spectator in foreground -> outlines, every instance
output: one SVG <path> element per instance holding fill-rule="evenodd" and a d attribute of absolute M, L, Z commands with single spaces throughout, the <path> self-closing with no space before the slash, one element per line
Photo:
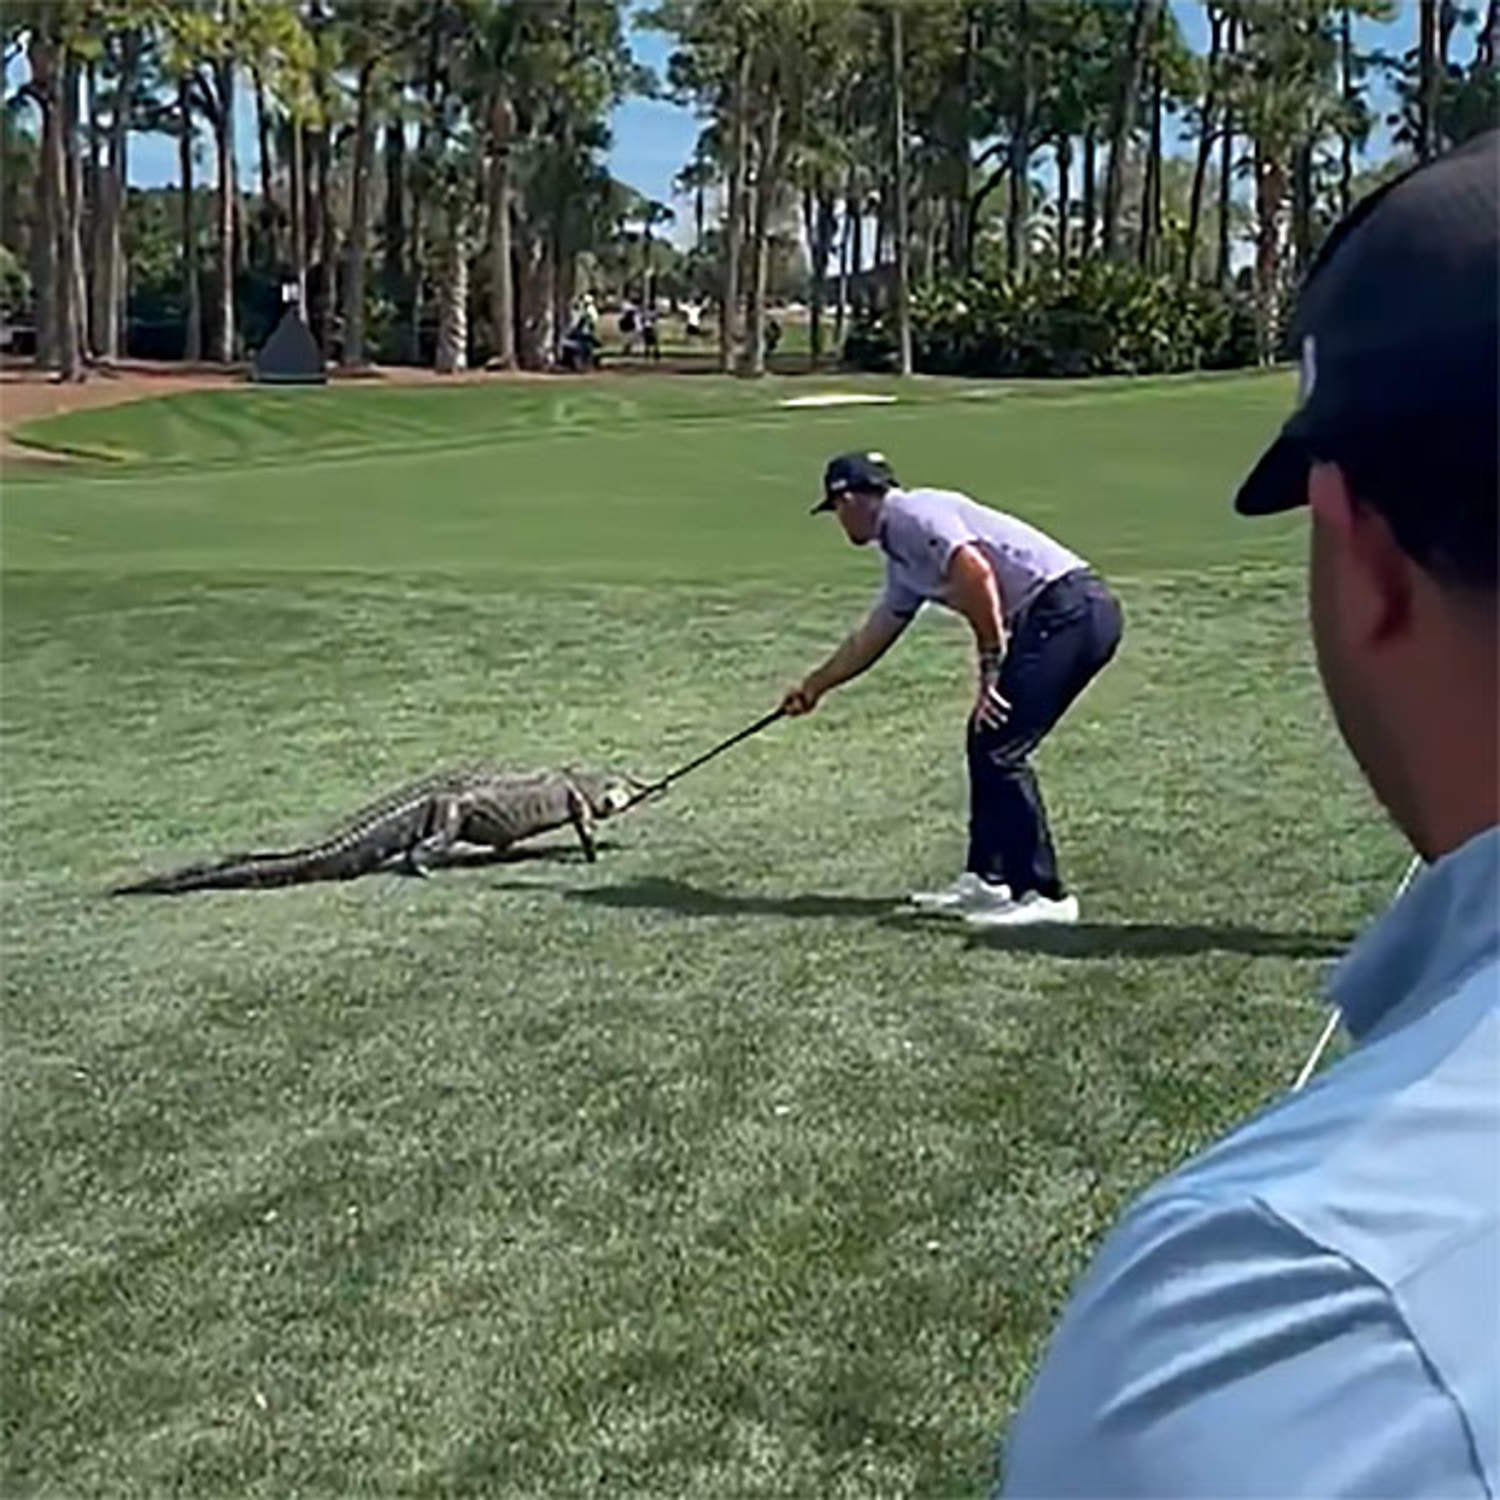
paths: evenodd
<path fill-rule="evenodd" d="M 1372 789 L 1427 866 L 1343 960 L 1330 986 L 1353 1050 L 1306 1089 L 1284 1098 L 1143 1194 L 1106 1242 L 1067 1307 L 1003 1448 L 1005 1496 L 1493 1496 L 1500 1492 L 1500 659 L 1497 390 L 1500 157 L 1493 132 L 1373 193 L 1336 228 L 1312 268 L 1292 331 L 1302 364 L 1299 406 L 1238 494 L 1237 509 L 1250 516 L 1308 506 L 1310 627 L 1324 688 L 1343 737 Z"/>

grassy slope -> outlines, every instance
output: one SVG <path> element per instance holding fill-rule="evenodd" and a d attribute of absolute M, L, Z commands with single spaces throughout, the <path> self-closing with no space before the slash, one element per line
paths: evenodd
<path fill-rule="evenodd" d="M 4 1493 L 951 1493 L 974 1489 L 1069 1281 L 1126 1195 L 1286 1084 L 1315 1033 L 1319 967 L 1384 900 L 1401 861 L 1322 714 L 1302 630 L 1298 523 L 1235 523 L 1225 495 L 1286 402 L 1279 382 L 1253 382 L 681 423 L 664 412 L 569 432 L 515 419 L 510 392 L 443 393 L 461 430 L 412 454 L 319 458 L 314 434 L 278 462 L 9 485 L 4 513 L 5 1110 Z M 659 805 L 614 828 L 597 868 L 567 853 L 434 879 L 151 902 L 103 902 L 99 885 L 146 865 L 299 835 L 430 760 L 483 751 L 523 763 L 617 759 L 656 772 L 757 715 L 864 607 L 877 567 L 804 513 L 826 453 L 862 441 L 882 444 L 906 476 L 965 485 L 1057 527 L 1117 579 L 1130 622 L 1123 655 L 1043 752 L 1044 782 L 1089 927 L 1008 948 L 890 920 L 889 901 L 915 879 L 947 875 L 959 854 L 966 652 L 954 622 L 934 615 L 871 677 L 697 773 Z M 89 415 L 138 452 L 164 432 L 206 432 L 189 401 Z"/>

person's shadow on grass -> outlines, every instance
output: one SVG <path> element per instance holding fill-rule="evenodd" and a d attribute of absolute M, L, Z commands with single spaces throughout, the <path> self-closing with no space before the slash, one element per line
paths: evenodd
<path fill-rule="evenodd" d="M 1021 953 L 1036 953 L 1063 958 L 1162 958 L 1194 956 L 1212 952 L 1227 952 L 1249 956 L 1300 959 L 1331 959 L 1342 955 L 1354 938 L 1350 935 L 1273 931 L 1244 925 L 1187 923 L 1181 924 L 1129 923 L 1082 923 L 1071 926 L 1048 926 L 988 931 L 963 930 L 969 947 Z"/>
<path fill-rule="evenodd" d="M 1138 957 L 1185 957 L 1211 952 L 1229 952 L 1252 956 L 1308 959 L 1338 957 L 1352 939 L 1349 935 L 1275 931 L 1230 924 L 1125 922 L 1051 926 L 977 932 L 962 923 L 901 911 L 901 897 L 860 897 L 805 893 L 787 896 L 756 895 L 710 890 L 665 877 L 645 877 L 616 886 L 602 886 L 566 892 L 566 899 L 621 910 L 655 910 L 696 917 L 861 918 L 963 940 L 967 946 L 1079 959 Z"/>
<path fill-rule="evenodd" d="M 623 910 L 654 909 L 690 916 L 775 916 L 795 918 L 876 918 L 889 913 L 893 904 L 891 899 L 802 894 L 791 896 L 763 896 L 708 890 L 664 877 L 643 877 L 629 883 L 567 892 L 569 899 Z"/>

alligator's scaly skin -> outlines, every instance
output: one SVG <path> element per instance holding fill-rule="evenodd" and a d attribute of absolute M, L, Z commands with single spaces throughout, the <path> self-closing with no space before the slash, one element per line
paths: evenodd
<path fill-rule="evenodd" d="M 319 881 L 352 879 L 387 868 L 422 876 L 462 844 L 498 853 L 525 839 L 571 823 L 589 862 L 596 859 L 594 824 L 621 809 L 640 783 L 631 777 L 558 772 L 508 773 L 486 765 L 442 771 L 397 789 L 349 817 L 314 844 L 282 852 L 246 852 L 180 868 L 114 888 L 110 894 L 176 894 L 205 889 L 269 887 Z"/>

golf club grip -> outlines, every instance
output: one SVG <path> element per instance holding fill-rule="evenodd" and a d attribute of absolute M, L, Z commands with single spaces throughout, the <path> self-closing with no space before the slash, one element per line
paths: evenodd
<path fill-rule="evenodd" d="M 785 715 L 785 708 L 779 707 L 754 723 L 635 794 L 625 805 L 622 811 L 665 789 L 668 785 L 743 740 L 764 729 Z"/>

